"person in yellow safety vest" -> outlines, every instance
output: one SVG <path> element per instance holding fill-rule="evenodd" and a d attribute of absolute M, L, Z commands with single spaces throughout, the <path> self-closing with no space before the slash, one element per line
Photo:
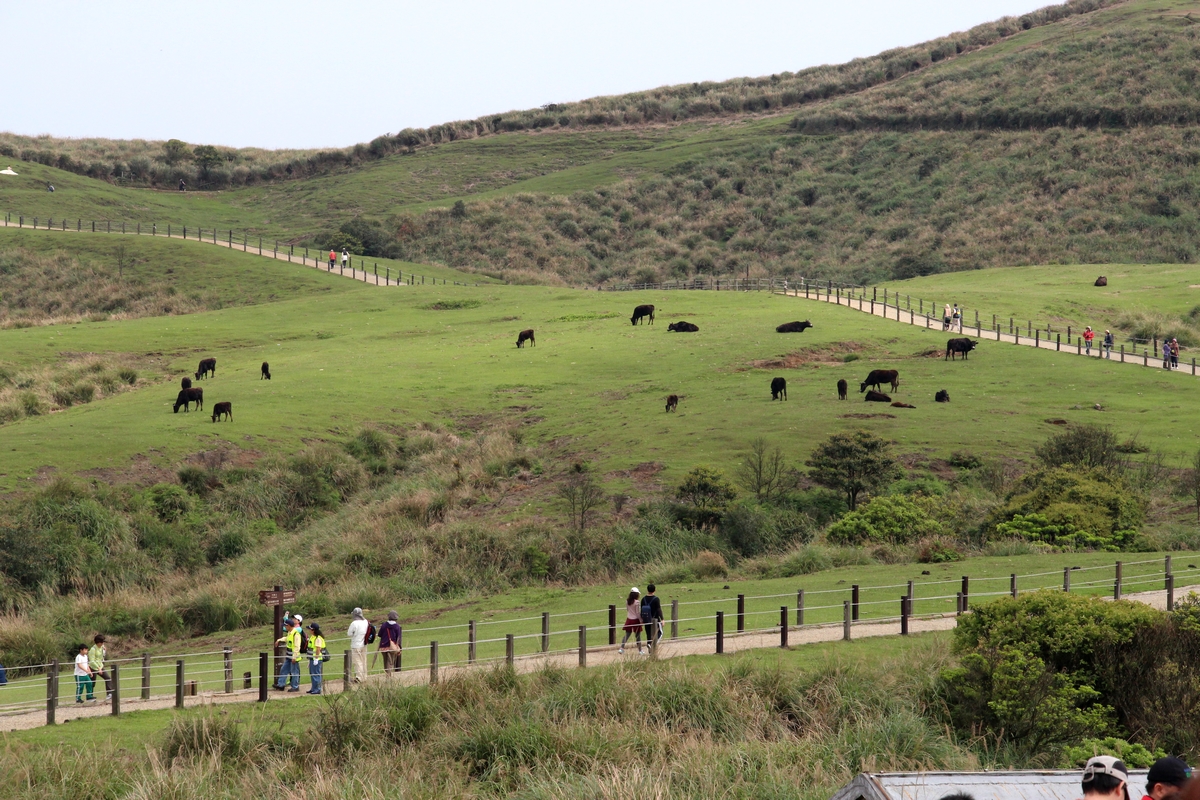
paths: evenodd
<path fill-rule="evenodd" d="M 323 664 L 325 657 L 326 644 L 318 624 L 314 622 L 310 624 L 311 637 L 309 642 L 312 653 L 309 668 L 311 689 L 306 693 L 316 695 L 322 694 L 323 676 Z"/>
<path fill-rule="evenodd" d="M 291 618 L 291 624 L 287 634 L 276 641 L 276 644 L 285 644 L 287 651 L 275 688 L 282 691 L 286 688 L 288 692 L 299 692 L 300 673 L 299 662 L 302 656 L 302 619 L 299 614 Z"/>

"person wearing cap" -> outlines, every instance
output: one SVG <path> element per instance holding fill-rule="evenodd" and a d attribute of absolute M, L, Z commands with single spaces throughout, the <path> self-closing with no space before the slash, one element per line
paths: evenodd
<path fill-rule="evenodd" d="M 1128 770 L 1123 761 L 1111 756 L 1097 756 L 1090 759 L 1085 765 L 1081 782 L 1085 800 L 1130 800 L 1128 788 Z"/>
<path fill-rule="evenodd" d="M 323 676 L 323 666 L 326 644 L 321 632 L 320 626 L 314 622 L 309 625 L 311 635 L 309 643 L 312 653 L 309 665 L 310 682 L 311 686 L 308 694 L 318 695 L 322 694 Z"/>
<path fill-rule="evenodd" d="M 1105 353 L 1104 357 L 1107 359 L 1111 359 L 1111 351 L 1114 345 L 1114 337 L 1110 330 L 1106 330 L 1103 341 L 1103 345 Z"/>
<path fill-rule="evenodd" d="M 299 692 L 300 673 L 299 662 L 301 658 L 302 632 L 301 628 L 302 618 L 299 614 L 290 618 L 290 625 L 286 635 L 276 640 L 276 644 L 285 644 L 287 650 L 275 688 L 280 691 L 285 689 L 289 692 Z"/>
<path fill-rule="evenodd" d="M 623 627 L 624 635 L 622 642 L 618 650 L 618 654 L 623 654 L 625 645 L 632 634 L 635 638 L 639 654 L 644 654 L 641 643 L 641 637 L 643 626 L 641 615 L 639 590 L 636 586 L 631 589 L 626 601 L 627 616 Z"/>
<path fill-rule="evenodd" d="M 1179 344 L 1176 338 L 1172 338 L 1170 344 L 1170 357 L 1172 369 L 1178 369 Z"/>
<path fill-rule="evenodd" d="M 379 633 L 379 643 L 378 652 L 383 653 L 383 659 L 385 676 L 389 678 L 400 671 L 402 646 L 401 642 L 402 630 L 398 622 L 398 612 L 393 610 L 388 613 L 388 621 L 380 626 Z"/>
<path fill-rule="evenodd" d="M 1166 800 L 1179 794 L 1184 786 L 1192 777 L 1192 770 L 1182 759 L 1175 757 L 1165 757 L 1158 760 L 1152 765 L 1147 774 L 1145 794 L 1141 800 Z"/>
<path fill-rule="evenodd" d="M 1092 343 L 1096 334 L 1094 332 L 1090 326 L 1086 326 L 1082 337 L 1084 343 L 1085 355 L 1090 355 Z"/>
<path fill-rule="evenodd" d="M 353 678 L 353 682 L 358 683 L 365 681 L 367 676 L 366 645 L 365 641 L 368 630 L 368 623 L 365 619 L 361 608 L 355 607 L 352 613 L 352 620 L 347 630 L 350 641 L 350 648 Z"/>
<path fill-rule="evenodd" d="M 94 636 L 94 643 L 88 652 L 89 665 L 92 673 L 91 679 L 94 686 L 97 677 L 103 678 L 105 686 L 106 700 L 111 700 L 112 694 L 111 679 L 109 673 L 104 670 L 104 665 L 106 657 L 105 637 L 101 634 Z"/>

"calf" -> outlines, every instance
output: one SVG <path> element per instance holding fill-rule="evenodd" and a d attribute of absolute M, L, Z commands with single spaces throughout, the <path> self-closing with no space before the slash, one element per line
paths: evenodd
<path fill-rule="evenodd" d="M 176 414 L 182 405 L 185 413 L 189 411 L 189 404 L 195 402 L 200 411 L 203 407 L 203 389 L 198 387 L 182 389 L 178 394 L 172 411 Z"/>
<path fill-rule="evenodd" d="M 874 390 L 871 390 L 866 393 L 865 400 L 867 402 L 885 402 L 889 403 L 892 402 L 890 396 Z"/>
<path fill-rule="evenodd" d="M 845 379 L 839 379 L 837 383 L 837 387 L 839 398 L 839 400 L 847 400 L 848 385 Z"/>
<path fill-rule="evenodd" d="M 780 400 L 787 401 L 787 396 L 786 379 L 782 377 L 772 378 L 771 385 L 772 400 Z"/>
<path fill-rule="evenodd" d="M 891 407 L 915 409 L 915 406 L 910 404 L 899 402 L 892 402 Z"/>
<path fill-rule="evenodd" d="M 1106 276 L 1099 276 L 1094 283 L 1094 286 L 1099 287 L 1104 287 L 1108 284 Z"/>
<path fill-rule="evenodd" d="M 776 331 L 780 333 L 787 333 L 794 332 L 799 333 L 813 326 L 809 321 L 793 321 L 777 326 Z"/>
<path fill-rule="evenodd" d="M 873 387 L 878 390 L 882 388 L 882 384 L 889 383 L 892 391 L 897 391 L 899 383 L 898 371 L 894 370 L 872 370 L 865 381 L 860 384 L 860 393 L 865 392 L 868 387 Z"/>
<path fill-rule="evenodd" d="M 946 403 L 950 402 L 950 397 L 948 391 L 943 389 L 936 392 L 935 397 L 935 401 L 941 403 Z"/>
<path fill-rule="evenodd" d="M 536 345 L 533 329 L 528 329 L 520 332 L 516 344 L 518 348 L 522 348 L 525 342 L 528 341 L 532 347 Z"/>
<path fill-rule="evenodd" d="M 230 421 L 232 421 L 232 417 L 231 402 L 226 401 L 216 403 L 213 408 L 212 420 L 214 423 L 220 419 L 223 415 Z"/>
<path fill-rule="evenodd" d="M 669 324 L 668 331 L 683 332 L 698 332 L 699 330 L 698 326 L 692 323 L 684 321 Z"/>
<path fill-rule="evenodd" d="M 269 368 L 269 363 L 264 361 L 261 366 L 260 380 L 264 379 L 269 380 L 271 379 L 271 374 Z"/>
<path fill-rule="evenodd" d="M 216 358 L 205 358 L 200 361 L 198 370 L 194 377 L 198 380 L 208 376 L 215 376 Z"/>
<path fill-rule="evenodd" d="M 654 324 L 655 305 L 650 304 L 636 306 L 631 317 L 631 321 L 633 325 L 637 325 L 644 318 L 648 318 L 648 324 Z"/>
<path fill-rule="evenodd" d="M 188 377 L 183 377 L 181 380 L 181 389 L 187 389 L 192 387 L 192 379 Z"/>
<path fill-rule="evenodd" d="M 977 342 L 966 338 L 955 338 L 948 340 L 944 360 L 947 358 L 954 360 L 955 354 L 961 353 L 966 361 L 969 352 L 977 346 Z"/>
<path fill-rule="evenodd" d="M 675 412 L 679 401 L 679 396 L 672 394 L 666 398 L 666 412 Z"/>

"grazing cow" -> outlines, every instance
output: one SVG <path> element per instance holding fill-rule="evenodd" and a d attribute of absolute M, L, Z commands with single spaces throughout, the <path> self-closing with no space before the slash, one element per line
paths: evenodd
<path fill-rule="evenodd" d="M 522 348 L 525 342 L 528 341 L 532 347 L 536 345 L 533 329 L 528 329 L 520 332 L 516 344 L 518 348 Z"/>
<path fill-rule="evenodd" d="M 948 391 L 943 389 L 936 392 L 935 397 L 935 401 L 941 403 L 946 403 L 950 402 L 950 397 Z"/>
<path fill-rule="evenodd" d="M 698 326 L 689 322 L 683 321 L 669 324 L 668 331 L 683 332 L 698 332 L 699 330 Z"/>
<path fill-rule="evenodd" d="M 782 377 L 772 378 L 771 385 L 772 400 L 787 400 L 787 394 L 786 379 Z"/>
<path fill-rule="evenodd" d="M 899 380 L 898 371 L 894 370 L 872 370 L 865 381 L 860 384 L 860 393 L 865 392 L 868 387 L 873 387 L 877 390 L 881 390 L 883 383 L 890 383 L 892 392 L 898 390 Z"/>
<path fill-rule="evenodd" d="M 899 402 L 892 402 L 891 407 L 915 409 L 915 406 L 910 404 Z"/>
<path fill-rule="evenodd" d="M 839 379 L 837 383 L 837 387 L 839 398 L 839 400 L 847 400 L 848 385 L 845 379 Z"/>
<path fill-rule="evenodd" d="M 636 306 L 631 317 L 631 321 L 633 325 L 637 325 L 644 317 L 648 317 L 648 324 L 654 324 L 655 306 L 650 304 Z"/>
<path fill-rule="evenodd" d="M 189 411 L 189 404 L 194 401 L 200 411 L 203 407 L 203 388 L 184 388 L 178 393 L 173 412 L 176 414 L 182 405 L 185 413 Z"/>
<path fill-rule="evenodd" d="M 188 389 L 192 387 L 192 379 L 188 377 L 183 377 L 181 380 L 181 389 Z"/>
<path fill-rule="evenodd" d="M 232 421 L 232 417 L 231 402 L 226 401 L 216 403 L 213 408 L 212 420 L 214 423 L 220 419 L 223 415 L 230 421 Z"/>
<path fill-rule="evenodd" d="M 955 361 L 955 354 L 961 353 L 966 361 L 969 352 L 977 346 L 977 342 L 966 338 L 955 338 L 948 340 L 944 359 L 949 358 Z"/>
<path fill-rule="evenodd" d="M 892 402 L 890 396 L 874 390 L 871 390 L 866 393 L 865 400 L 867 402 L 885 402 L 889 403 Z"/>
<path fill-rule="evenodd" d="M 1099 287 L 1104 287 L 1108 284 L 1106 276 L 1099 276 L 1094 283 L 1094 286 Z"/>
<path fill-rule="evenodd" d="M 776 331 L 780 333 L 789 333 L 793 332 L 798 333 L 802 332 L 807 329 L 813 327 L 810 321 L 793 321 L 777 326 Z"/>
<path fill-rule="evenodd" d="M 261 366 L 260 380 L 264 379 L 269 380 L 271 379 L 271 375 L 269 367 L 269 363 L 264 361 Z"/>
<path fill-rule="evenodd" d="M 216 358 L 205 358 L 200 361 L 198 370 L 194 377 L 198 380 L 208 376 L 215 376 Z"/>
<path fill-rule="evenodd" d="M 666 398 L 666 412 L 675 412 L 679 401 L 679 396 L 672 394 Z"/>

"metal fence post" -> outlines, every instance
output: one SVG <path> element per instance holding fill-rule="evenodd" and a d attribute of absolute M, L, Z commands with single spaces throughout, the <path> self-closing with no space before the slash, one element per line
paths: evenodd
<path fill-rule="evenodd" d="M 438 683 L 439 653 L 438 646 L 438 642 L 435 640 L 430 642 L 430 672 L 429 679 L 430 685 L 434 685 Z"/>
<path fill-rule="evenodd" d="M 843 616 L 843 640 L 847 641 L 851 640 L 852 614 L 850 601 L 844 601 Z"/>
<path fill-rule="evenodd" d="M 141 696 L 141 700 L 149 700 L 151 691 L 151 658 L 149 653 L 145 652 L 142 656 Z"/>
<path fill-rule="evenodd" d="M 585 624 L 578 626 L 578 664 L 581 669 L 587 666 L 587 632 Z"/>
<path fill-rule="evenodd" d="M 184 683 L 185 675 L 184 660 L 180 659 L 176 661 L 176 692 L 175 707 L 181 709 L 184 707 Z"/>
<path fill-rule="evenodd" d="M 119 664 L 113 663 L 111 670 L 112 674 L 111 711 L 111 716 L 120 716 L 121 711 L 120 704 L 120 669 Z"/>
<path fill-rule="evenodd" d="M 724 654 L 724 611 L 716 611 L 716 654 Z"/>

